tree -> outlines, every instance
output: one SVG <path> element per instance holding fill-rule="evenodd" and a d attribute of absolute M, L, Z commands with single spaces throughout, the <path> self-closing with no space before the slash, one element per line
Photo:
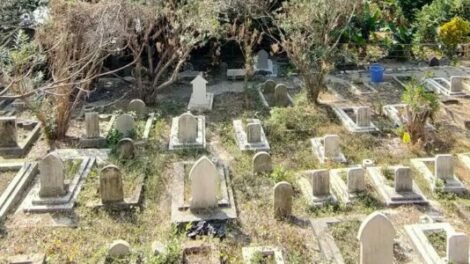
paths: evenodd
<path fill-rule="evenodd" d="M 439 34 L 438 32 L 439 39 L 444 46 L 444 50 L 449 57 L 453 57 L 455 55 L 458 45 L 461 44 L 467 40 L 470 33 L 470 22 L 465 20 L 460 17 L 454 17 L 448 22 L 442 25 L 439 29 Z"/>
<path fill-rule="evenodd" d="M 212 37 L 217 37 L 220 32 L 220 24 L 218 19 L 219 11 L 219 0 L 202 0 L 198 1 L 184 0 L 171 0 L 165 1 L 155 0 L 142 3 L 123 2 L 123 17 L 125 21 L 121 30 L 121 37 L 129 40 L 129 48 L 136 62 L 134 73 L 137 83 L 137 90 L 140 98 L 149 103 L 155 103 L 157 94 L 161 90 L 167 88 L 177 80 L 178 74 L 194 49 L 207 43 Z"/>
<path fill-rule="evenodd" d="M 278 13 L 277 18 L 279 25 L 281 34 L 280 41 L 282 47 L 292 62 L 296 67 L 303 79 L 309 101 L 317 103 L 320 92 L 326 89 L 325 78 L 331 67 L 331 61 L 334 57 L 335 51 L 345 27 L 350 21 L 361 1 L 359 0 L 291 0 L 283 3 L 282 11 Z"/>

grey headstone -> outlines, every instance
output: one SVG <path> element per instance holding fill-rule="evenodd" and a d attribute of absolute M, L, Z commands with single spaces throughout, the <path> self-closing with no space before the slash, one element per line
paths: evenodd
<path fill-rule="evenodd" d="M 253 171 L 255 174 L 258 173 L 268 173 L 272 171 L 273 167 L 271 157 L 268 152 L 259 152 L 254 155 L 254 156 L 252 160 L 253 166 Z"/>
<path fill-rule="evenodd" d="M 324 137 L 324 156 L 327 158 L 335 158 L 339 156 L 341 152 L 340 149 L 340 140 L 339 136 L 335 135 L 327 135 L 325 136 Z"/>
<path fill-rule="evenodd" d="M 276 82 L 274 80 L 270 79 L 268 80 L 266 80 L 263 84 L 263 92 L 266 93 L 274 93 L 276 85 Z"/>
<path fill-rule="evenodd" d="M 287 86 L 283 84 L 278 84 L 275 86 L 274 95 L 274 100 L 276 104 L 280 104 L 283 105 L 287 104 L 287 95 L 288 93 Z"/>
<path fill-rule="evenodd" d="M 397 193 L 402 192 L 411 192 L 413 189 L 413 181 L 411 175 L 411 171 L 409 167 L 399 167 L 395 169 L 395 177 L 394 184 L 395 190 Z"/>
<path fill-rule="evenodd" d="M 292 203 L 293 189 L 291 185 L 287 182 L 283 181 L 276 184 L 273 191 L 274 195 L 274 214 L 275 218 L 285 218 L 290 216 L 292 211 Z"/>
<path fill-rule="evenodd" d="M 17 130 L 16 117 L 0 117 L 0 148 L 18 147 L 17 136 Z"/>
<path fill-rule="evenodd" d="M 190 113 L 189 112 L 181 115 L 178 120 L 178 140 L 183 143 L 192 143 L 196 141 L 198 132 L 198 122 L 197 118 Z"/>
<path fill-rule="evenodd" d="M 462 76 L 452 76 L 450 79 L 451 86 L 450 87 L 451 92 L 456 92 L 456 93 L 464 91 L 464 81 L 469 80 L 470 80 L 470 77 Z"/>
<path fill-rule="evenodd" d="M 97 112 L 86 112 L 85 115 L 86 135 L 87 138 L 96 138 L 100 137 L 99 118 L 99 116 Z"/>
<path fill-rule="evenodd" d="M 468 236 L 464 233 L 459 233 L 455 232 L 447 235 L 447 259 L 448 263 L 463 264 L 469 264 L 469 240 Z"/>
<path fill-rule="evenodd" d="M 206 103 L 207 101 L 207 87 L 206 89 L 207 81 L 201 76 L 203 75 L 199 75 L 192 81 L 193 91 L 191 96 L 193 99 L 195 104 L 198 105 L 202 105 Z"/>
<path fill-rule="evenodd" d="M 129 243 L 123 240 L 115 240 L 110 246 L 108 250 L 108 256 L 112 258 L 117 258 L 125 256 L 130 254 L 131 253 L 131 249 Z"/>
<path fill-rule="evenodd" d="M 100 181 L 100 191 L 102 203 L 105 204 L 115 203 L 122 202 L 124 199 L 122 176 L 121 172 L 118 167 L 112 165 L 108 165 L 101 170 Z"/>
<path fill-rule="evenodd" d="M 310 177 L 310 183 L 312 187 L 313 195 L 316 196 L 325 196 L 330 194 L 330 175 L 329 170 L 315 170 L 311 172 Z"/>
<path fill-rule="evenodd" d="M 257 123 L 248 123 L 246 127 L 247 132 L 247 141 L 250 143 L 256 143 L 261 142 L 261 128 L 262 130 L 261 124 Z"/>
<path fill-rule="evenodd" d="M 365 179 L 365 170 L 362 168 L 358 167 L 356 168 L 349 168 L 347 172 L 347 182 L 348 192 L 351 193 L 362 192 L 366 190 Z"/>
<path fill-rule="evenodd" d="M 262 69 L 260 70 L 267 69 L 268 69 L 269 65 L 268 63 L 269 55 L 265 50 L 259 50 L 255 58 L 256 66 L 257 69 Z"/>
<path fill-rule="evenodd" d="M 386 216 L 379 212 L 375 212 L 370 215 L 362 222 L 358 233 L 358 237 L 360 244 L 360 264 L 394 264 L 393 246 L 394 244 L 395 230 L 392 224 Z"/>
<path fill-rule="evenodd" d="M 204 156 L 195 163 L 190 171 L 189 176 L 191 183 L 191 196 L 190 209 L 193 210 L 215 208 L 218 206 L 218 202 L 217 195 L 219 187 L 219 178 L 217 169 L 215 165 L 208 158 Z"/>
<path fill-rule="evenodd" d="M 145 118 L 147 109 L 146 110 L 146 105 L 143 100 L 137 99 L 131 100 L 128 106 L 128 111 L 135 112 L 137 116 L 139 119 L 144 118 Z"/>
<path fill-rule="evenodd" d="M 131 137 L 132 134 L 135 130 L 135 123 L 134 119 L 131 115 L 127 114 L 122 114 L 116 119 L 115 124 L 115 129 L 125 137 Z"/>
<path fill-rule="evenodd" d="M 133 140 L 129 138 L 122 138 L 118 143 L 116 147 L 116 151 L 119 158 L 122 159 L 131 159 L 134 157 L 135 153 L 135 148 Z"/>
<path fill-rule="evenodd" d="M 362 127 L 366 127 L 370 126 L 371 120 L 370 112 L 369 107 L 358 107 L 356 111 L 356 122 L 357 126 Z"/>
<path fill-rule="evenodd" d="M 56 197 L 62 196 L 66 194 L 65 183 L 64 184 L 65 176 L 65 167 L 64 163 L 56 153 L 52 152 L 47 155 L 39 162 L 40 186 L 39 196 L 43 198 Z"/>
<path fill-rule="evenodd" d="M 448 154 L 443 154 L 439 155 L 435 155 L 435 174 L 436 178 L 443 180 L 452 179 L 454 176 L 454 170 L 453 159 L 452 155 Z"/>

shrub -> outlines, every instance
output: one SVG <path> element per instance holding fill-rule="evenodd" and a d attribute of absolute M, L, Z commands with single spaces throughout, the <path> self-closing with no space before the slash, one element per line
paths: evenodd
<path fill-rule="evenodd" d="M 460 17 L 454 17 L 448 22 L 442 25 L 439 29 L 439 34 L 438 34 L 440 42 L 444 45 L 444 49 L 447 55 L 451 58 L 456 52 L 457 46 L 466 40 L 468 35 L 470 32 L 470 22 Z"/>

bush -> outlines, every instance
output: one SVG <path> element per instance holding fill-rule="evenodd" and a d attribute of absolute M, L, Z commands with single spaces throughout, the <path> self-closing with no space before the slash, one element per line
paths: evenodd
<path fill-rule="evenodd" d="M 439 29 L 439 34 L 438 34 L 440 42 L 444 45 L 444 50 L 449 57 L 452 57 L 456 52 L 458 44 L 460 44 L 466 41 L 467 37 L 470 32 L 470 22 L 460 17 L 455 17 L 448 22 L 442 25 Z"/>

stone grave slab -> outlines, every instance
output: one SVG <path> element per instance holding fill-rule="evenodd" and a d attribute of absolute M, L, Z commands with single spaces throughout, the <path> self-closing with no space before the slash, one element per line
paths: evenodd
<path fill-rule="evenodd" d="M 463 184 L 453 172 L 453 165 L 451 165 L 452 170 L 451 175 L 447 175 L 446 180 L 439 180 L 439 176 L 435 174 L 436 168 L 435 170 L 436 164 L 436 157 L 443 155 L 438 155 L 433 158 L 421 158 L 411 159 L 411 163 L 419 172 L 424 178 L 427 182 L 429 186 L 432 191 L 436 191 L 437 189 L 441 189 L 446 192 L 452 192 L 458 194 L 466 192 L 466 188 Z M 434 171 L 431 170 L 432 167 L 434 167 Z"/>
<path fill-rule="evenodd" d="M 171 221 L 178 224 L 206 220 L 226 220 L 238 218 L 232 189 L 231 188 L 229 172 L 228 168 L 223 164 L 216 162 L 216 166 L 219 178 L 218 187 L 219 187 L 217 203 L 217 207 L 207 210 L 202 210 L 195 212 L 190 210 L 191 201 L 188 193 L 189 186 L 187 181 L 189 175 L 188 168 L 191 168 L 196 162 L 178 162 L 173 164 L 174 178 L 171 187 L 172 198 L 171 205 Z"/>
<path fill-rule="evenodd" d="M 208 93 L 206 88 L 207 82 L 200 74 L 191 82 L 193 89 L 188 106 L 188 110 L 193 111 L 200 111 L 198 112 L 208 111 L 212 110 L 214 95 L 213 93 Z"/>
<path fill-rule="evenodd" d="M 346 163 L 347 161 L 344 155 L 341 151 L 340 146 L 340 138 L 336 135 L 326 135 L 323 137 L 311 138 L 312 150 L 315 156 L 319 159 L 320 163 L 324 163 L 330 161 L 341 163 Z"/>
<path fill-rule="evenodd" d="M 362 81 L 358 83 L 353 81 L 349 83 L 349 86 L 353 94 L 354 93 L 356 95 L 368 95 L 372 94 L 377 93 L 377 91 L 374 86 L 374 85 L 366 81 Z"/>
<path fill-rule="evenodd" d="M 429 78 L 425 80 L 425 85 L 428 89 L 432 89 L 435 93 L 446 96 L 465 96 L 466 94 L 463 89 L 454 83 L 454 85 L 446 79 L 444 78 Z"/>
<path fill-rule="evenodd" d="M 387 206 L 391 206 L 409 204 L 419 204 L 426 205 L 428 202 L 416 183 L 414 183 L 411 177 L 411 171 L 408 167 L 398 166 L 391 166 L 386 168 L 380 167 L 368 167 L 367 172 L 373 187 Z M 391 176 L 395 178 L 394 183 L 396 185 L 391 185 L 391 181 L 386 179 L 383 172 L 384 169 L 388 169 Z M 399 170 L 403 170 L 409 175 L 403 175 L 403 180 Z M 405 187 L 400 188 L 396 184 L 400 185 L 401 182 L 404 182 Z"/>
<path fill-rule="evenodd" d="M 426 233 L 435 233 L 440 231 L 444 231 L 447 235 L 448 239 L 449 240 L 449 236 L 456 234 L 454 228 L 448 223 L 431 223 L 429 224 L 421 224 L 405 225 L 404 229 L 408 235 L 414 247 L 420 256 L 423 262 L 427 264 L 456 263 L 469 263 L 468 252 L 468 236 L 467 239 L 467 243 L 462 243 L 462 245 L 454 244 L 450 243 L 454 247 L 449 250 L 449 241 L 448 242 L 447 253 L 447 257 L 442 258 L 436 251 L 436 250 L 432 245 L 426 235 Z M 456 257 L 462 257 L 462 252 L 466 252 L 466 261 L 460 262 L 454 262 Z M 454 261 L 449 261 L 449 258 L 454 259 Z M 459 246 L 463 248 L 458 249 Z M 461 251 L 461 252 L 454 252 L 456 251 Z"/>
<path fill-rule="evenodd" d="M 8 258 L 8 264 L 45 264 L 46 262 L 46 255 L 43 253 L 36 253 L 38 254 L 21 255 L 17 255 L 9 257 Z"/>
<path fill-rule="evenodd" d="M 272 80 L 267 80 L 266 82 L 259 85 L 257 89 L 260 99 L 264 107 L 269 108 L 277 106 L 282 106 L 282 107 L 294 105 L 294 101 L 288 91 L 286 86 L 282 84 L 278 84 L 272 89 L 269 88 Z M 282 99 L 281 102 L 277 102 L 275 98 Z M 275 93 L 277 89 L 277 94 Z"/>
<path fill-rule="evenodd" d="M 379 130 L 372 121 L 368 121 L 367 124 L 362 123 L 358 123 L 358 120 L 365 121 L 360 118 L 357 112 L 362 111 L 363 107 L 357 107 L 337 106 L 333 105 L 332 108 L 336 115 L 340 120 L 345 128 L 349 131 L 355 133 L 363 133 L 378 132 Z"/>
<path fill-rule="evenodd" d="M 314 207 L 321 206 L 328 203 L 336 203 L 337 199 L 335 195 L 332 191 L 330 187 L 330 175 L 328 170 L 308 170 L 300 172 L 297 176 L 297 181 L 300 187 L 301 191 L 307 202 L 310 206 Z"/>
<path fill-rule="evenodd" d="M 270 146 L 265 134 L 260 119 L 247 119 L 245 126 L 242 120 L 234 120 L 233 125 L 235 132 L 235 138 L 239 147 L 243 151 L 270 151 Z M 259 142 L 249 142 L 246 127 L 249 124 L 258 124 L 261 128 L 259 132 L 259 138 L 260 138 Z"/>
<path fill-rule="evenodd" d="M 197 149 L 202 148 L 203 150 L 206 146 L 205 123 L 205 116 L 200 115 L 194 116 L 197 121 L 197 134 L 194 142 L 181 142 L 179 139 L 179 127 L 180 119 L 183 115 L 182 116 L 174 117 L 172 120 L 170 135 L 169 150 L 192 149 Z"/>
<path fill-rule="evenodd" d="M 189 241 L 184 243 L 182 248 L 183 262 L 186 263 L 193 263 L 190 258 L 195 255 L 197 259 L 204 262 L 202 263 L 213 264 L 221 264 L 220 257 L 220 251 L 212 244 L 206 242 L 200 241 Z M 203 260 L 199 259 L 202 258 L 201 254 L 205 255 L 207 258 Z"/>
<path fill-rule="evenodd" d="M 268 257 L 276 264 L 283 264 L 285 263 L 282 251 L 281 249 L 277 247 L 267 246 L 257 246 L 255 247 L 243 247 L 242 250 L 243 260 L 245 264 L 249 264 L 253 263 L 252 259 L 256 254 L 260 254 L 264 257 Z"/>
<path fill-rule="evenodd" d="M 244 79 L 244 78 L 246 74 L 246 70 L 244 69 L 228 69 L 226 75 L 227 73 L 227 79 L 235 81 L 236 80 L 240 80 Z"/>
<path fill-rule="evenodd" d="M 41 197 L 39 193 L 41 189 L 40 183 L 38 180 L 31 189 L 21 204 L 20 209 L 26 213 L 36 213 L 59 212 L 68 212 L 72 211 L 81 188 L 82 184 L 89 173 L 92 167 L 95 163 L 95 157 L 85 157 L 71 160 L 79 160 L 80 164 L 76 173 L 72 177 L 69 183 L 65 187 L 66 192 L 64 195 L 55 197 Z M 61 156 L 62 161 L 66 159 Z"/>
<path fill-rule="evenodd" d="M 330 182 L 332 190 L 341 202 L 347 204 L 352 203 L 356 199 L 362 194 L 366 193 L 365 170 L 359 166 L 357 167 L 344 168 L 334 169 L 330 170 Z"/>
<path fill-rule="evenodd" d="M 8 157 L 21 157 L 26 155 L 40 135 L 41 126 L 40 122 L 32 120 L 25 120 L 19 119 L 15 117 L 0 117 L 0 134 L 4 142 L 0 144 L 0 155 Z M 18 138 L 18 131 L 21 131 L 22 138 Z"/>
<path fill-rule="evenodd" d="M 36 162 L 23 162 L 21 167 L 12 167 L 2 168 L 0 174 L 7 172 L 10 173 L 17 171 L 16 175 L 14 177 L 3 192 L 0 193 L 0 220 L 4 220 L 9 212 L 9 211 L 13 210 L 20 200 L 24 198 L 24 194 L 33 180 L 35 175 L 37 174 L 38 166 Z M 0 164 L 0 167 L 3 167 L 2 164 Z"/>

